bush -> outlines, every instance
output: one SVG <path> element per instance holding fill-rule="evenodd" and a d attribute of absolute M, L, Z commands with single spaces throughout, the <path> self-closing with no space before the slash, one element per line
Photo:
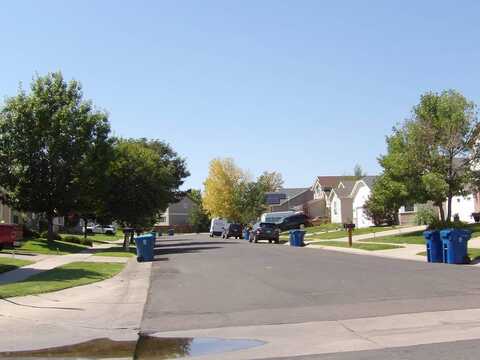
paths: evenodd
<path fill-rule="evenodd" d="M 41 232 L 39 236 L 42 238 L 47 239 L 48 237 L 48 231 L 44 231 L 42 232 Z M 54 232 L 53 235 L 53 239 L 56 240 L 62 240 L 61 236 L 58 233 Z"/>
<path fill-rule="evenodd" d="M 93 241 L 90 239 L 85 239 L 81 237 L 72 235 L 67 235 L 62 238 L 62 242 L 63 241 L 71 243 L 79 244 L 87 246 L 93 246 Z"/>
<path fill-rule="evenodd" d="M 432 208 L 427 206 L 423 206 L 418 208 L 417 210 L 416 219 L 416 223 L 419 225 L 429 225 L 436 224 L 439 220 L 437 212 Z"/>
<path fill-rule="evenodd" d="M 24 225 L 23 228 L 23 234 L 24 238 L 38 238 L 40 237 L 39 232 L 31 229 Z"/>

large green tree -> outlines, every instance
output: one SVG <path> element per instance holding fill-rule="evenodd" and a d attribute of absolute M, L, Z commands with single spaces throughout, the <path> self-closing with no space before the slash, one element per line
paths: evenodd
<path fill-rule="evenodd" d="M 456 91 L 449 90 L 441 93 L 430 92 L 421 96 L 420 102 L 413 110 L 413 116 L 400 127 L 395 129 L 393 134 L 387 138 L 388 151 L 386 155 L 380 158 L 380 163 L 384 169 L 384 173 L 392 180 L 402 184 L 406 190 L 406 201 L 423 203 L 431 200 L 439 209 L 441 220 L 451 220 L 451 203 L 453 196 L 462 194 L 468 184 L 472 183 L 474 176 L 473 169 L 478 162 L 480 155 L 478 149 L 479 124 L 475 104 Z M 443 202 L 447 201 L 447 213 L 444 214 Z"/>
<path fill-rule="evenodd" d="M 151 227 L 154 223 L 158 213 L 165 210 L 169 204 L 178 200 L 183 194 L 179 189 L 188 173 L 184 159 L 180 157 L 167 145 L 157 146 L 161 143 L 154 140 L 155 146 L 150 146 L 147 140 L 121 139 L 116 141 L 114 148 L 114 159 L 111 163 L 107 173 L 109 181 L 109 187 L 106 202 L 107 213 L 123 225 L 128 227 L 139 228 Z"/>
<path fill-rule="evenodd" d="M 107 143 L 110 130 L 107 114 L 96 109 L 91 102 L 84 99 L 81 86 L 77 81 L 65 81 L 61 73 L 57 72 L 34 78 L 29 92 L 20 89 L 16 96 L 7 98 L 0 114 L 0 185 L 4 190 L 3 201 L 17 210 L 45 214 L 48 222 L 48 238 L 50 242 L 53 238 L 53 217 L 65 215 L 76 208 L 82 188 L 83 175 L 88 168 L 96 165 L 90 161 L 95 157 L 95 153 Z"/>
<path fill-rule="evenodd" d="M 265 200 L 265 188 L 263 183 L 258 182 L 242 181 L 236 188 L 234 194 L 234 205 L 236 209 L 237 218 L 230 220 L 245 224 L 255 221 L 266 209 Z"/>

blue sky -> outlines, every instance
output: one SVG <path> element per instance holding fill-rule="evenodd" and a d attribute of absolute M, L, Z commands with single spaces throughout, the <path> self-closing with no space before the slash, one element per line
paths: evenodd
<path fill-rule="evenodd" d="M 159 138 L 168 142 L 187 160 L 191 175 L 184 187 L 200 188 L 207 174 L 209 161 L 215 157 L 233 157 L 238 165 L 256 175 L 265 170 L 281 171 L 288 187 L 310 186 L 317 175 L 341 175 L 349 173 L 357 162 L 371 175 L 380 171 L 376 158 L 385 150 L 385 137 L 394 125 L 407 117 L 423 91 L 455 88 L 479 104 L 480 56 L 478 15 L 480 7 L 475 1 L 234 1 L 31 1 L 1 1 L 0 10 L 1 57 L 0 96 L 15 95 L 20 81 L 27 86 L 35 72 L 42 74 L 60 69 L 67 79 L 74 78 L 82 82 L 86 96 L 108 111 L 114 133 L 123 136 Z"/>

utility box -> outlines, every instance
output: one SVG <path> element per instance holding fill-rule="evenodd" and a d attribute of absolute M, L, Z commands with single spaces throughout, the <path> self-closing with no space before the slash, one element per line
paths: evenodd
<path fill-rule="evenodd" d="M 18 229 L 17 225 L 13 224 L 0 224 L 0 251 L 5 246 L 13 246 L 17 239 L 17 235 Z M 20 235 L 19 240 L 21 237 Z"/>

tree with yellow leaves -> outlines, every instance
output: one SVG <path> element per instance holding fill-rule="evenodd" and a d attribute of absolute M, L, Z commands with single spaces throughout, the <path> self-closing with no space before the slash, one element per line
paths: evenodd
<path fill-rule="evenodd" d="M 239 188 L 247 179 L 247 175 L 235 164 L 233 159 L 229 158 L 215 158 L 210 163 L 208 176 L 204 183 L 204 187 L 203 205 L 206 211 L 213 217 L 219 217 L 235 221 L 239 221 L 242 217 L 236 203 L 236 194 Z"/>

